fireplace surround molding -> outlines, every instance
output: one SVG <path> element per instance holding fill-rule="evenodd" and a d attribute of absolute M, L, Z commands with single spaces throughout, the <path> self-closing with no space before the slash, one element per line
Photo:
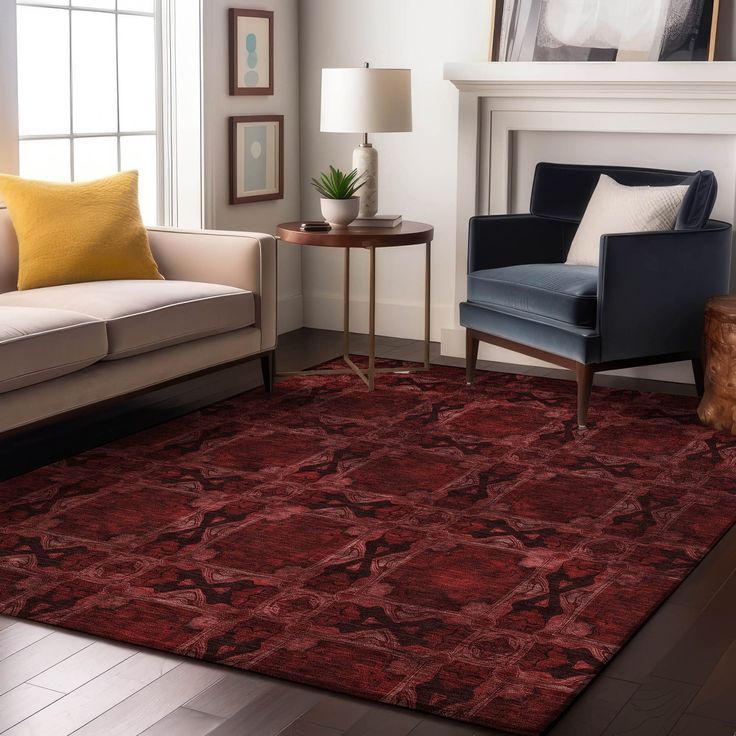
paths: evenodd
<path fill-rule="evenodd" d="M 446 63 L 443 76 L 458 89 L 458 144 L 457 217 L 455 267 L 455 305 L 466 299 L 468 220 L 475 215 L 527 211 L 519 201 L 517 180 L 529 180 L 529 172 L 519 170 L 520 160 L 530 158 L 519 155 L 526 136 L 536 136 L 537 148 L 545 133 L 565 137 L 564 162 L 605 164 L 632 163 L 616 154 L 628 141 L 675 136 L 692 146 L 692 136 L 701 137 L 697 145 L 719 147 L 711 150 L 721 190 L 713 217 L 736 221 L 736 62 L 574 62 L 558 63 L 495 62 L 489 63 Z M 677 365 L 636 370 L 634 375 L 691 383 L 690 367 Z M 456 313 L 454 326 L 442 330 L 442 354 L 459 357 L 464 355 L 464 335 Z M 673 145 L 672 160 L 635 161 L 639 165 L 689 170 L 680 146 Z M 584 150 L 576 148 L 576 137 L 589 137 L 600 136 L 600 160 L 586 161 Z M 480 358 L 520 363 L 535 362 L 489 345 Z M 540 155 L 539 160 L 563 160 L 559 145 Z"/>

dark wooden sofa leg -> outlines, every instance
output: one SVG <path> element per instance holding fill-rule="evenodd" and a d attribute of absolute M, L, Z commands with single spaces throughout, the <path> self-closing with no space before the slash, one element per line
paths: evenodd
<path fill-rule="evenodd" d="M 467 385 L 472 385 L 475 375 L 479 345 L 479 339 L 473 336 L 469 330 L 466 330 L 466 381 Z"/>
<path fill-rule="evenodd" d="M 704 395 L 705 386 L 704 385 L 704 365 L 701 358 L 694 358 L 692 361 L 692 366 L 696 388 L 698 396 L 701 397 Z"/>
<path fill-rule="evenodd" d="M 593 365 L 580 364 L 576 364 L 577 388 L 577 419 L 578 427 L 582 429 L 586 428 L 588 409 L 595 371 Z"/>
<path fill-rule="evenodd" d="M 264 385 L 265 389 L 268 393 L 272 393 L 274 389 L 275 357 L 275 351 L 272 351 L 261 357 L 261 367 Z"/>

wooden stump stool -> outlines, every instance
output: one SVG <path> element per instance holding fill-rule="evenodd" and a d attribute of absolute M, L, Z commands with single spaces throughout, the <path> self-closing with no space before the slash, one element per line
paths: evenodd
<path fill-rule="evenodd" d="M 703 423 L 717 429 L 736 434 L 736 296 L 723 296 L 710 299 L 706 305 L 705 326 L 705 392 L 698 410 L 698 416 Z"/>

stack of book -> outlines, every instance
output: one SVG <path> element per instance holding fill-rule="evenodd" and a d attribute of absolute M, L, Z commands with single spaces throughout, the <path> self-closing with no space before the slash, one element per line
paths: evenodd
<path fill-rule="evenodd" d="M 388 228 L 398 227 L 402 222 L 402 215 L 377 215 L 370 218 L 359 218 L 352 222 L 350 227 L 363 228 L 367 227 Z"/>

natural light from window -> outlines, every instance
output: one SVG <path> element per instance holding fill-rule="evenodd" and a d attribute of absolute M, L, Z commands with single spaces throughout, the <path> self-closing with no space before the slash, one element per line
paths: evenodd
<path fill-rule="evenodd" d="M 156 224 L 162 217 L 159 153 L 160 113 L 157 107 L 156 6 L 154 0 L 84 0 L 83 4 L 71 0 L 17 1 L 19 129 L 20 137 L 20 174 L 24 177 L 67 182 L 100 178 L 118 171 L 136 169 L 140 172 L 140 199 L 143 218 L 147 224 Z"/>

